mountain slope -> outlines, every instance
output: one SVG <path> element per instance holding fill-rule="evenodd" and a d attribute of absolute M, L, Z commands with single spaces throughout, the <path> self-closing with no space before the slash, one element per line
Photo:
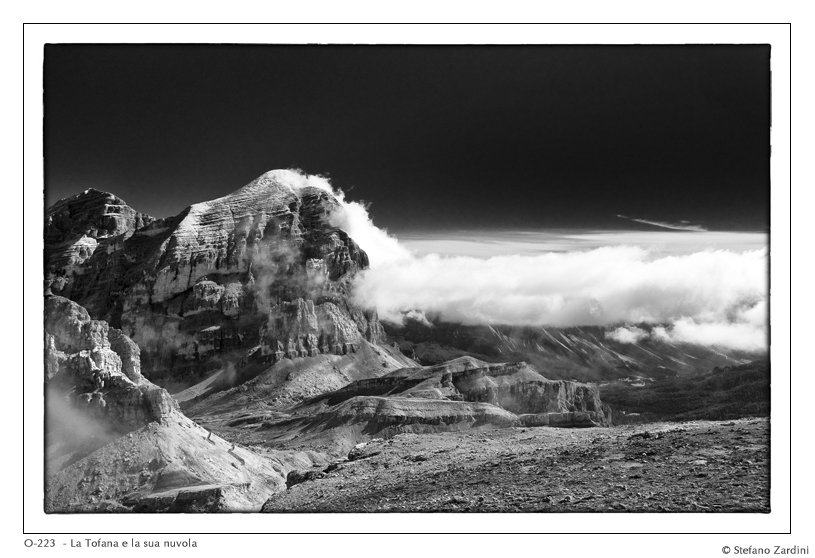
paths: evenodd
<path fill-rule="evenodd" d="M 658 382 L 650 382 L 640 385 L 623 382 L 611 382 L 602 387 L 603 398 L 615 408 L 615 423 L 633 423 L 657 421 L 722 420 L 756 416 L 770 416 L 770 379 L 769 360 L 758 360 L 744 365 L 719 367 L 692 375 L 665 379 Z"/>
<path fill-rule="evenodd" d="M 435 320 L 430 324 L 408 319 L 404 324 L 384 323 L 387 333 L 399 346 L 404 353 L 414 356 L 423 364 L 430 365 L 467 355 L 489 362 L 526 361 L 548 378 L 600 382 L 624 378 L 637 379 L 657 379 L 692 375 L 718 367 L 745 364 L 762 356 L 757 354 L 686 343 L 675 343 L 650 335 L 624 342 L 615 333 L 616 326 L 545 327 L 492 326 L 488 325 L 472 326 Z M 656 327 L 651 324 L 635 324 L 638 329 L 649 333 Z"/>

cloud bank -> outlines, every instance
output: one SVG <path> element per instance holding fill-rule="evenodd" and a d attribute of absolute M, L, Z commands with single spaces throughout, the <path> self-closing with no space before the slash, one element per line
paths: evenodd
<path fill-rule="evenodd" d="M 664 335 L 675 341 L 757 350 L 765 347 L 767 275 L 765 250 L 737 253 L 726 251 L 706 251 L 685 255 L 650 259 L 648 251 L 638 247 L 608 247 L 583 252 L 555 253 L 536 256 L 501 256 L 485 259 L 431 255 L 409 258 L 364 272 L 357 283 L 355 302 L 376 307 L 384 319 L 399 320 L 403 312 L 417 309 L 438 313 L 445 319 L 469 324 L 484 323 L 496 324 L 569 326 L 638 323 L 670 324 Z M 630 330 L 618 334 L 620 341 L 636 342 L 638 335 Z"/>
<path fill-rule="evenodd" d="M 587 325 L 610 326 L 637 323 L 657 324 L 650 334 L 671 342 L 684 342 L 754 351 L 767 349 L 768 252 L 766 248 L 741 251 L 709 249 L 683 254 L 667 254 L 639 246 L 605 246 L 593 249 L 478 258 L 470 256 L 415 255 L 372 222 L 364 204 L 348 202 L 340 191 L 337 195 L 342 207 L 332 218 L 332 223 L 346 231 L 369 255 L 372 266 L 357 277 L 353 302 L 365 307 L 376 308 L 383 319 L 401 322 L 409 312 L 433 312 L 446 320 L 470 324 L 539 325 L 561 327 Z M 622 342 L 637 342 L 649 334 L 643 330 L 619 327 L 610 334 Z"/>

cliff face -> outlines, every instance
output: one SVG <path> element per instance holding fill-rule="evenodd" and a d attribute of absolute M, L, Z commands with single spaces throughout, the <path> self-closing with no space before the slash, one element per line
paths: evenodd
<path fill-rule="evenodd" d="M 51 296 L 45 300 L 45 329 L 47 400 L 47 409 L 52 418 L 50 426 L 59 437 L 63 428 L 73 428 L 72 418 L 81 423 L 98 421 L 107 432 L 124 433 L 153 421 L 162 421 L 179 407 L 166 391 L 152 384 L 141 375 L 138 346 L 120 331 L 112 328 L 104 321 L 92 320 L 84 308 L 63 297 Z"/>
<path fill-rule="evenodd" d="M 156 221 L 152 217 L 135 211 L 119 198 L 111 194 L 93 189 L 89 189 L 79 194 L 59 201 L 46 211 L 44 232 L 46 273 L 45 288 L 57 294 L 69 294 L 74 275 L 85 273 L 85 263 L 98 251 L 107 255 L 121 249 L 123 242 L 132 235 L 134 231 Z"/>
<path fill-rule="evenodd" d="M 45 303 L 46 418 L 46 475 L 45 508 L 46 512 L 151 511 L 249 511 L 257 509 L 269 495 L 284 486 L 284 469 L 260 455 L 213 435 L 183 415 L 168 392 L 145 379 L 140 372 L 139 348 L 129 338 L 103 321 L 92 320 L 85 309 L 64 297 L 49 296 Z"/>
<path fill-rule="evenodd" d="M 376 343 L 385 336 L 375 313 L 362 311 L 349 303 L 350 282 L 357 271 L 368 267 L 368 256 L 345 232 L 331 224 L 331 216 L 339 207 L 338 201 L 326 190 L 307 185 L 303 176 L 293 171 L 270 171 L 228 196 L 191 206 L 175 217 L 158 220 L 137 213 L 112 195 L 92 190 L 55 204 L 46 216 L 46 289 L 82 304 L 93 317 L 120 329 L 139 346 L 145 375 L 154 380 L 198 377 L 233 361 L 275 363 L 281 359 L 353 352 L 363 340 Z"/>

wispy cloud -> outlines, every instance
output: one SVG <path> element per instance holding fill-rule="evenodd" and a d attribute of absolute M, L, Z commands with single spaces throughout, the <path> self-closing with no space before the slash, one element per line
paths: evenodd
<path fill-rule="evenodd" d="M 468 256 L 484 258 L 510 254 L 537 255 L 552 252 L 584 251 L 603 247 L 630 246 L 645 248 L 653 257 L 686 254 L 707 250 L 728 250 L 738 252 L 762 249 L 768 246 L 768 235 L 764 233 L 745 232 L 707 231 L 689 234 L 685 231 L 668 230 L 608 231 L 571 229 L 567 230 L 501 231 L 466 230 L 455 231 L 413 232 L 399 235 L 398 243 L 420 257 L 433 253 L 445 256 Z"/>
<path fill-rule="evenodd" d="M 618 214 L 617 217 L 636 222 L 672 230 L 677 230 L 701 232 L 707 231 L 708 230 L 700 225 L 690 223 L 689 221 L 680 221 L 677 223 L 671 223 L 647 220 L 643 219 L 633 218 Z"/>

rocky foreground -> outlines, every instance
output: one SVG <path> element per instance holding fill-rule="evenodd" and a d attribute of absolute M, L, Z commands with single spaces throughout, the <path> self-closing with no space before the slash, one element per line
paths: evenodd
<path fill-rule="evenodd" d="M 351 450 L 347 459 L 324 467 L 288 473 L 288 490 L 273 495 L 262 508 L 264 512 L 715 512 L 769 512 L 769 421 L 765 419 L 743 419 L 724 422 L 653 423 L 644 425 L 586 429 L 514 428 L 476 432 L 449 432 L 437 434 L 400 434 L 391 439 L 373 441 Z"/>

